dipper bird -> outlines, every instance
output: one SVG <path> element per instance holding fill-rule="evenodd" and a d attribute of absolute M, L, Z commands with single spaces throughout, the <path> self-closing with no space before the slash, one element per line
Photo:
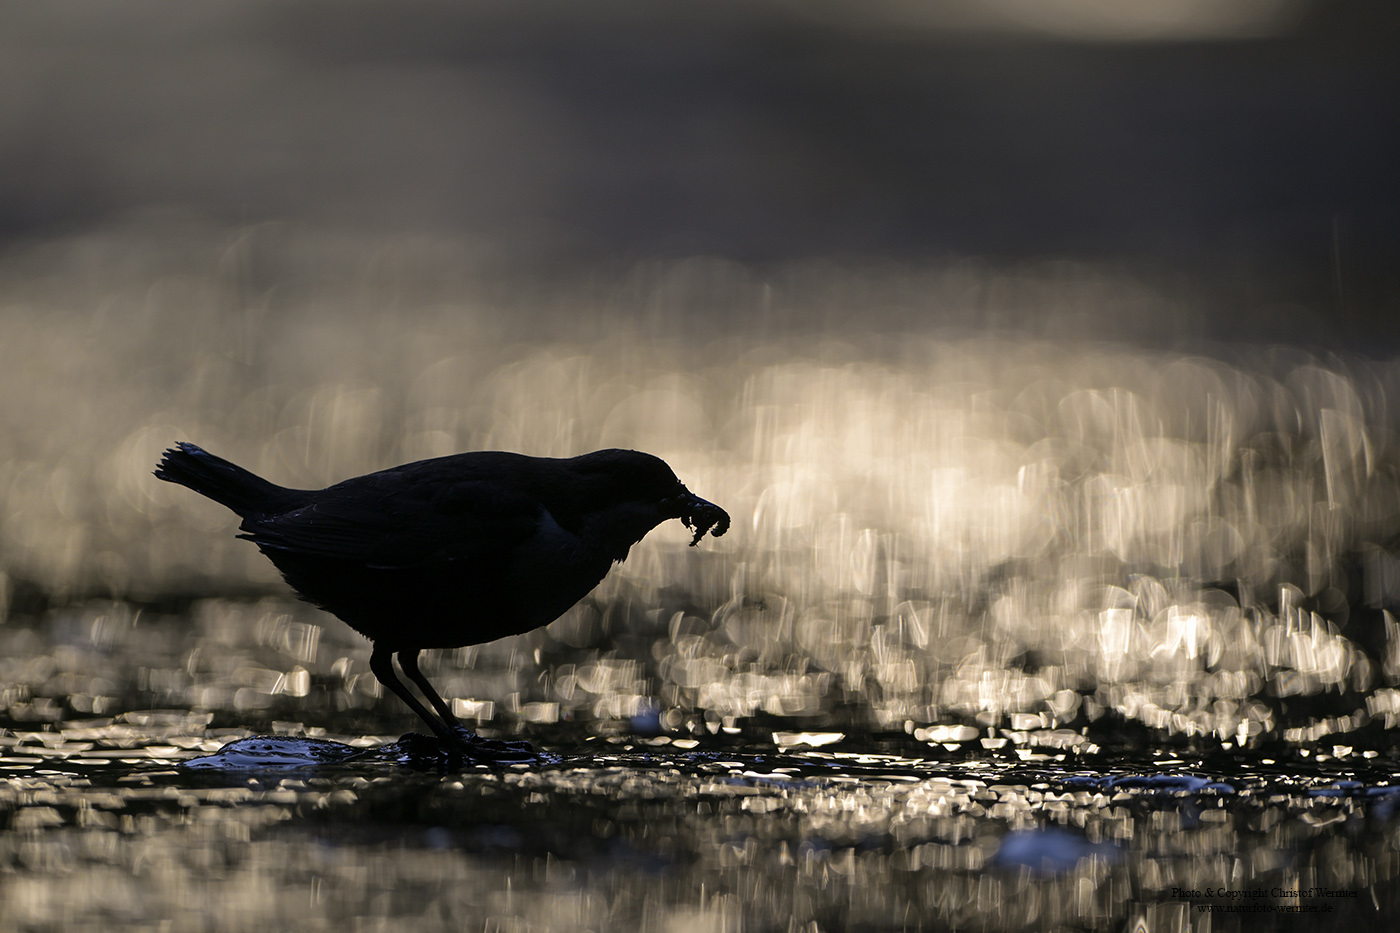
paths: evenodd
<path fill-rule="evenodd" d="M 187 487 L 233 510 L 242 520 L 238 537 L 254 542 L 302 598 L 335 615 L 374 642 L 369 666 L 378 680 L 417 713 L 447 747 L 482 759 L 519 750 L 519 743 L 486 743 L 462 726 L 419 669 L 417 659 L 421 649 L 462 647 L 528 631 L 553 621 L 593 589 L 648 531 L 669 519 L 680 519 L 693 531 L 692 547 L 708 532 L 717 537 L 726 533 L 731 519 L 722 508 L 690 493 L 661 458 L 633 450 L 605 449 L 562 460 L 495 451 L 472 452 L 418 461 L 353 478 L 319 490 L 290 489 L 270 482 L 189 442 L 165 451 L 154 476 Z M 391 655 L 437 713 L 430 712 L 394 674 Z"/>

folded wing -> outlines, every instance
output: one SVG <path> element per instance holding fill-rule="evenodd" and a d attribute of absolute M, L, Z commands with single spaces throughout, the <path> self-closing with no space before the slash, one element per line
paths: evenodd
<path fill-rule="evenodd" d="M 534 537 L 548 518 L 538 501 L 504 485 L 487 481 L 450 481 L 411 485 L 393 484 L 390 470 L 324 489 L 311 504 L 278 515 L 249 517 L 241 524 L 242 537 L 264 549 L 348 562 L 379 569 L 405 568 L 465 560 L 487 565 Z"/>

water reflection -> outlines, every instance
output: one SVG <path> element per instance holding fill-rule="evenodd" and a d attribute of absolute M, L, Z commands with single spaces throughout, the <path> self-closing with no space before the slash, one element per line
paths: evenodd
<path fill-rule="evenodd" d="M 214 930 L 414 921 L 428 929 L 523 925 L 552 931 L 610 927 L 744 929 L 816 924 L 818 928 L 899 928 L 915 915 L 925 923 L 1010 930 L 1052 926 L 1117 929 L 1136 918 L 1194 914 L 1202 907 L 1293 908 L 1320 913 L 1310 928 L 1333 929 L 1396 907 L 1391 769 L 1357 764 L 1343 781 L 1304 760 L 1273 762 L 1077 751 L 1063 766 L 1028 763 L 992 752 L 939 761 L 895 752 L 804 750 L 751 741 L 742 750 L 700 745 L 683 751 L 623 736 L 553 735 L 564 754 L 550 766 L 451 773 L 415 771 L 372 762 L 191 773 L 179 763 L 208 742 L 197 720 L 170 734 L 174 720 L 151 716 L 146 745 L 117 749 L 142 728 L 135 721 L 12 736 L 0 758 L 0 807 L 9 819 L 0 841 L 7 920 L 18 928 L 56 926 L 74 929 L 153 918 Z"/>

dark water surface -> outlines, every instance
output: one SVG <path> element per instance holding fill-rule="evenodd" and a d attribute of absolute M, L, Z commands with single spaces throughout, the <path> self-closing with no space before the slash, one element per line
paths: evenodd
<path fill-rule="evenodd" d="M 482 725 L 486 734 L 533 740 L 542 755 L 536 764 L 454 770 L 408 755 L 397 734 L 415 725 L 397 704 L 362 695 L 365 646 L 331 625 L 311 658 L 286 633 L 322 617 L 296 604 L 206 602 L 183 614 L 136 613 L 104 603 L 0 628 L 11 721 L 0 737 L 0 889 L 4 930 L 57 930 L 482 929 L 487 930 L 1340 929 L 1400 911 L 1399 754 L 1383 731 L 1358 732 L 1351 744 L 1274 742 L 1225 751 L 1219 742 L 1154 739 L 1114 718 L 987 728 L 969 724 L 873 729 L 834 702 L 806 717 L 754 714 L 710 725 L 677 709 L 547 720 L 539 708 Z M 457 673 L 487 685 L 511 676 L 512 653 L 489 646 Z M 202 698 L 194 710 L 133 708 L 178 696 Z M 293 673 L 269 676 L 278 656 Z M 328 731 L 319 723 L 354 724 L 354 731 Z M 81 705 L 117 713 L 80 717 Z"/>
<path fill-rule="evenodd" d="M 5 742 L 0 800 L 9 824 L 0 841 L 8 929 L 104 929 L 124 923 L 203 930 L 366 929 L 411 922 L 415 929 L 850 929 L 1123 929 L 1335 929 L 1397 909 L 1397 833 L 1389 758 L 1321 764 L 1243 756 L 1075 751 L 1046 735 L 990 752 L 974 741 L 951 751 L 906 743 L 896 752 L 860 751 L 841 741 L 827 748 L 784 747 L 759 739 L 738 748 L 699 743 L 577 736 L 544 744 L 552 760 L 544 766 L 446 773 L 414 770 L 383 757 L 321 767 L 192 770 L 183 763 L 212 742 L 195 720 L 168 715 L 74 725 L 57 733 L 19 733 Z"/>

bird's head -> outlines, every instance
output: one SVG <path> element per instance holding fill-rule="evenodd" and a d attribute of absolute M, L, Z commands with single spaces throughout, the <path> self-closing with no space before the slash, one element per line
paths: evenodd
<path fill-rule="evenodd" d="M 708 533 L 718 538 L 728 530 L 731 518 L 722 508 L 691 493 L 663 460 L 649 454 L 629 450 L 607 449 L 573 458 L 570 465 L 576 476 L 588 486 L 596 503 L 591 525 L 623 546 L 622 553 L 658 524 L 670 519 L 680 519 L 693 532 L 692 547 Z"/>

